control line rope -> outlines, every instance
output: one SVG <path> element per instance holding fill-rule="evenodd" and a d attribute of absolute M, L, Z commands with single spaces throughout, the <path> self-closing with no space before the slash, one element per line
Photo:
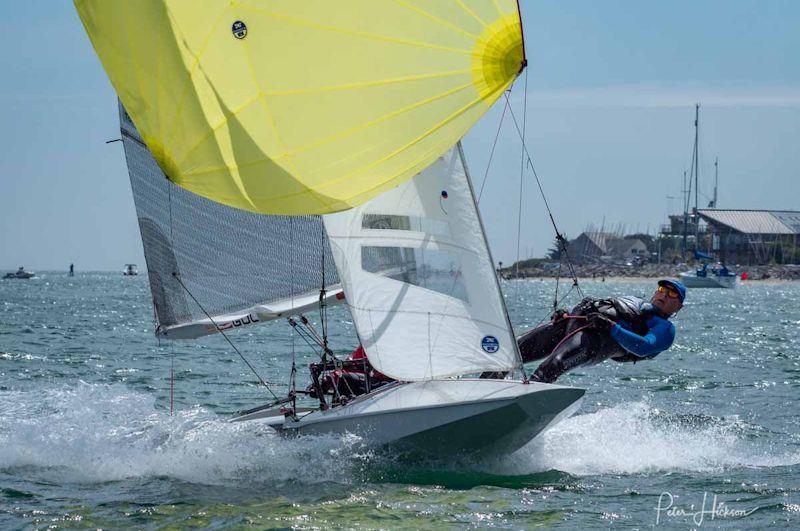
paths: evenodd
<path fill-rule="evenodd" d="M 220 333 L 232 348 L 240 357 L 263 386 L 267 389 L 274 399 L 278 399 L 277 395 L 273 392 L 265 380 L 261 377 L 253 366 L 245 357 L 225 333 L 217 324 L 203 306 L 185 285 L 182 281 L 177 273 L 173 272 L 173 276 L 176 280 L 194 301 L 214 326 Z"/>

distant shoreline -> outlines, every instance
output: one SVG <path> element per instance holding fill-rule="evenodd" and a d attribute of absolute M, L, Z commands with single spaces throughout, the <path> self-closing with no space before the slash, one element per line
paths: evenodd
<path fill-rule="evenodd" d="M 604 281 L 602 277 L 578 276 L 579 282 L 613 283 L 623 281 L 635 281 L 644 282 L 662 278 L 677 278 L 677 275 L 664 275 L 644 276 L 630 275 L 628 276 L 607 276 Z M 774 278 L 757 279 L 749 278 L 738 283 L 742 284 L 753 283 L 766 284 L 783 284 L 800 282 L 800 279 Z M 509 281 L 522 280 L 531 281 L 543 280 L 555 281 L 555 276 L 526 276 L 518 278 L 514 277 L 504 278 Z M 562 276 L 562 281 L 566 278 Z"/>
<path fill-rule="evenodd" d="M 612 279 L 644 280 L 658 278 L 677 278 L 680 273 L 694 270 L 697 266 L 684 264 L 646 264 L 638 267 L 625 265 L 605 264 L 574 265 L 577 278 L 585 280 L 608 281 Z M 740 275 L 746 271 L 748 277 L 744 282 L 759 281 L 800 281 L 800 265 L 771 265 L 743 266 L 735 265 L 729 267 L 730 271 Z M 557 264 L 541 262 L 535 264 L 520 268 L 518 274 L 515 266 L 501 269 L 499 273 L 504 279 L 525 278 L 555 278 L 559 273 Z M 563 265 L 560 270 L 561 278 L 569 278 L 570 274 L 567 266 Z"/>

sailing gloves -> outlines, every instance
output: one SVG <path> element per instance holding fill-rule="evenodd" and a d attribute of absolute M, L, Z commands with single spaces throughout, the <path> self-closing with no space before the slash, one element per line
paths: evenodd
<path fill-rule="evenodd" d="M 587 315 L 588 324 L 597 329 L 603 331 L 610 331 L 611 327 L 612 329 L 616 323 L 616 322 L 610 319 L 601 313 L 599 312 L 594 312 Z"/>

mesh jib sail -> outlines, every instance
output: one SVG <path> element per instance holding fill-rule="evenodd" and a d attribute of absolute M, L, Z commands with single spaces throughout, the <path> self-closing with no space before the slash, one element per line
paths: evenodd
<path fill-rule="evenodd" d="M 325 283 L 335 294 L 338 278 L 319 216 L 272 216 L 255 214 L 221 205 L 180 188 L 167 180 L 140 138 L 130 118 L 120 105 L 120 119 L 123 143 L 144 249 L 159 334 L 168 338 L 191 338 L 217 332 L 216 324 L 223 329 L 247 325 L 277 317 L 277 313 L 287 314 L 302 306 L 315 306 L 323 283 L 322 264 L 326 262 Z"/>
<path fill-rule="evenodd" d="M 236 208 L 268 214 L 327 214 L 353 207 L 421 172 L 459 140 L 514 80 L 524 63 L 521 27 L 516 0 L 203 0 L 74 0 L 78 13 L 115 89 L 159 167 L 170 181 L 196 194 Z"/>

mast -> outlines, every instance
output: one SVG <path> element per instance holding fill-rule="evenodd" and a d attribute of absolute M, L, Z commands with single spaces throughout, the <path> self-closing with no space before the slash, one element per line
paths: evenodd
<path fill-rule="evenodd" d="M 698 250 L 699 246 L 699 225 L 698 202 L 699 169 L 699 152 L 698 148 L 699 130 L 699 103 L 696 104 L 695 127 L 694 152 L 695 202 L 694 208 L 695 226 L 695 250 Z"/>
<path fill-rule="evenodd" d="M 457 144 L 458 155 L 463 166 L 466 180 L 475 210 L 475 214 L 482 234 L 486 250 L 486 255 L 492 270 L 494 270 L 494 262 L 479 207 L 477 202 L 462 145 L 460 140 Z M 496 291 L 499 295 L 499 299 L 502 307 L 502 312 L 511 335 L 512 341 L 512 347 L 515 353 L 518 363 L 518 368 L 523 382 L 528 383 L 528 378 L 525 370 L 523 358 L 514 334 L 513 327 L 497 273 L 492 275 L 494 279 Z M 519 257 L 516 262 L 519 263 Z"/>
<path fill-rule="evenodd" d="M 683 187 L 682 189 L 684 210 L 683 214 L 682 239 L 682 253 L 683 261 L 686 261 L 687 242 L 688 220 L 688 214 L 689 194 L 690 192 L 687 188 L 687 172 L 683 171 Z"/>
<path fill-rule="evenodd" d="M 715 157 L 714 168 L 715 166 L 715 180 L 713 198 L 713 208 L 718 208 L 717 202 L 718 198 L 718 157 Z"/>

